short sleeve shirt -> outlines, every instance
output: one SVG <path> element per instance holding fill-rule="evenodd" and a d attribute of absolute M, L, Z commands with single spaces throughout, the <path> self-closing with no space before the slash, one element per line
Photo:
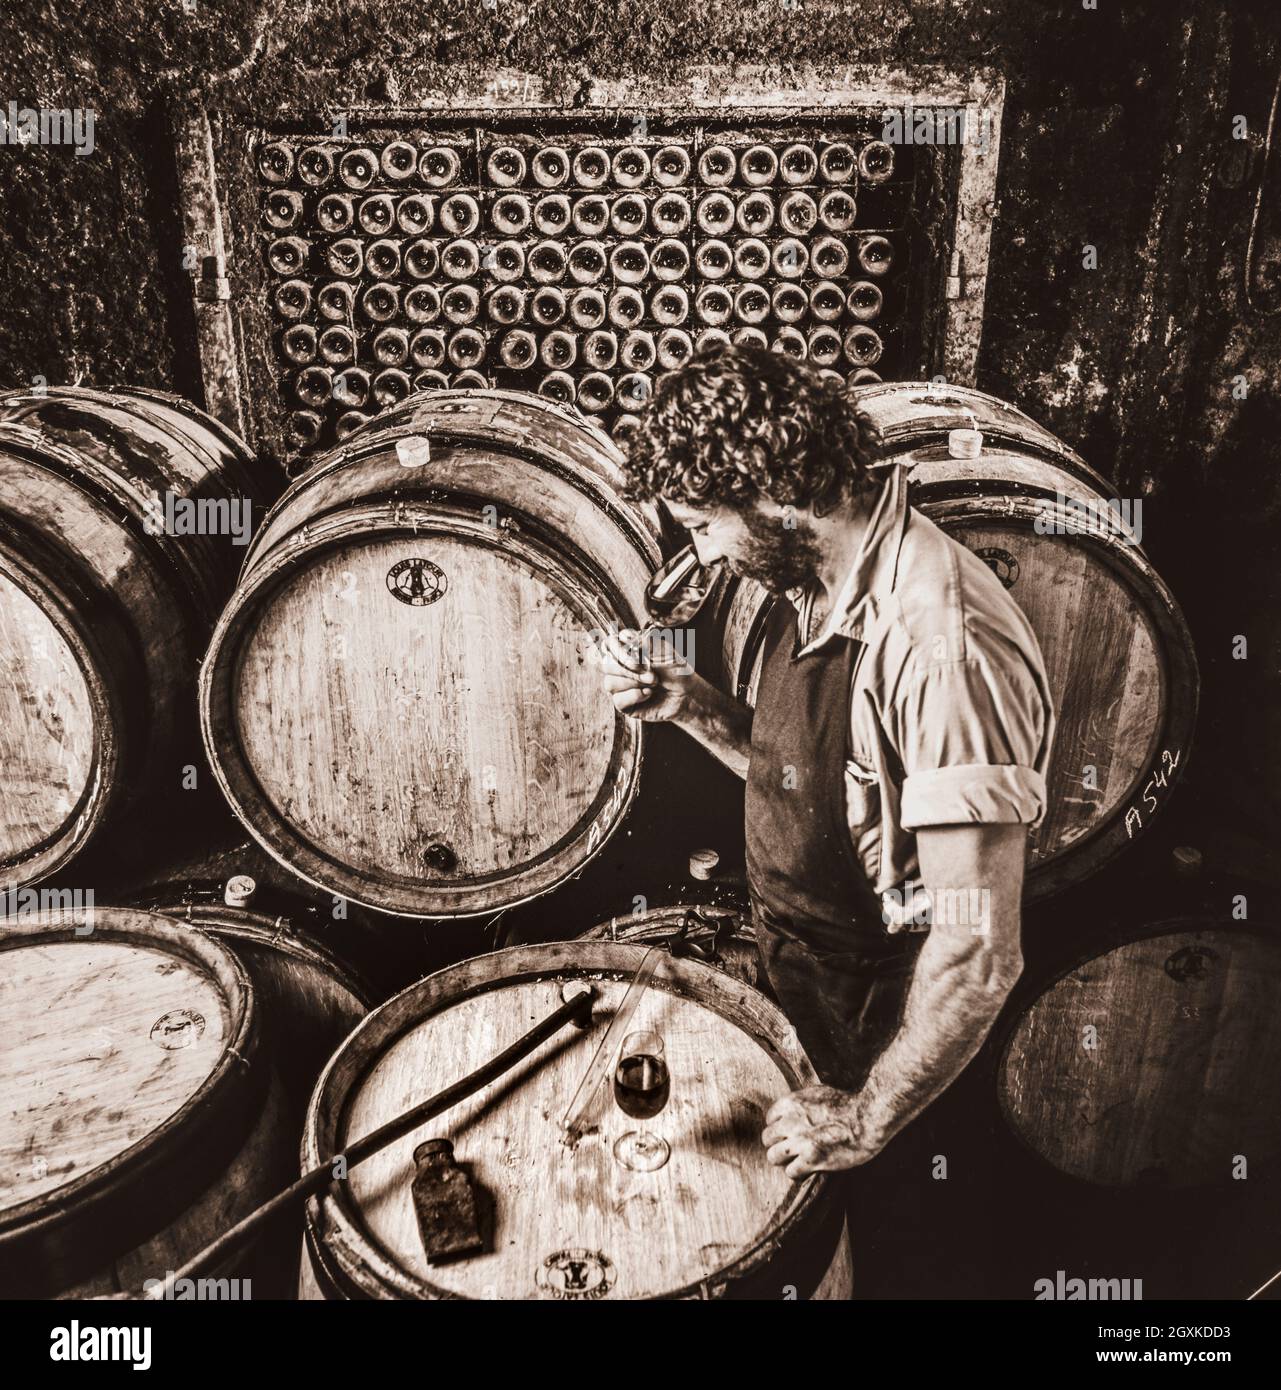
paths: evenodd
<path fill-rule="evenodd" d="M 840 633 L 865 644 L 856 658 L 850 704 L 850 738 L 845 778 L 847 815 L 856 850 L 870 881 L 882 895 L 920 883 L 915 832 L 925 827 L 973 823 L 1040 823 L 1046 810 L 1046 781 L 1056 717 L 1042 655 L 1028 619 L 984 562 L 907 504 L 906 465 L 890 467 L 855 561 L 820 633 L 801 649 L 813 652 Z M 808 639 L 815 588 L 788 591 L 798 613 L 798 630 Z"/>

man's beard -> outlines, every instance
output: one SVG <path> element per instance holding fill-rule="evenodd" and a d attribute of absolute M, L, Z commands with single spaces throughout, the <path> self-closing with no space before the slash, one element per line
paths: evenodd
<path fill-rule="evenodd" d="M 730 569 L 759 583 L 772 593 L 780 594 L 794 588 L 805 587 L 818 580 L 821 551 L 811 532 L 799 518 L 794 528 L 783 527 L 781 519 L 766 519 L 754 509 L 746 509 L 741 514 L 750 539 L 742 555 L 730 562 Z"/>

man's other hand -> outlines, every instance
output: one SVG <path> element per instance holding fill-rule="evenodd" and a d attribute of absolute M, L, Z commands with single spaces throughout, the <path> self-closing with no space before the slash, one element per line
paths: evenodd
<path fill-rule="evenodd" d="M 811 1173 L 849 1169 L 868 1162 L 884 1145 L 884 1141 L 869 1133 L 859 1113 L 858 1094 L 826 1086 L 812 1086 L 789 1094 L 776 1101 L 768 1112 L 762 1138 L 770 1164 L 784 1166 L 788 1177 L 796 1181 Z"/>

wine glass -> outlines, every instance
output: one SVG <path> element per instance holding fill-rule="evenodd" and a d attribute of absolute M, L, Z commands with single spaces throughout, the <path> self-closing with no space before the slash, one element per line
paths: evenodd
<path fill-rule="evenodd" d="M 663 1109 L 670 1095 L 670 1073 L 665 1059 L 663 1038 L 654 1030 L 632 1032 L 624 1038 L 614 1076 L 614 1100 L 621 1110 L 634 1119 L 651 1119 Z M 670 1158 L 670 1145 L 658 1135 L 646 1130 L 630 1130 L 618 1139 L 613 1146 L 614 1157 L 624 1166 L 635 1171 L 653 1171 L 663 1166 Z"/>

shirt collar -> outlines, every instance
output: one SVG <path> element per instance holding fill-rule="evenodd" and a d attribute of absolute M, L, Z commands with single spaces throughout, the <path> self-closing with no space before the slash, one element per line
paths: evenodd
<path fill-rule="evenodd" d="M 862 641 L 866 632 L 874 626 L 896 582 L 897 568 L 907 516 L 907 466 L 896 463 L 889 468 L 852 566 L 834 602 L 821 632 L 810 642 L 799 649 L 798 655 L 816 650 L 838 635 Z M 813 603 L 819 591 L 818 584 L 786 590 L 786 595 L 797 609 L 801 632 L 807 631 Z"/>

